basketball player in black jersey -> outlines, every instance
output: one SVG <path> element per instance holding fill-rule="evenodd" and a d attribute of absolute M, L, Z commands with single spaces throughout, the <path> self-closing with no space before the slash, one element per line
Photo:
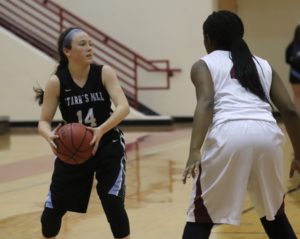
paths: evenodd
<path fill-rule="evenodd" d="M 93 54 L 90 36 L 79 28 L 70 28 L 62 33 L 58 41 L 58 49 L 60 57 L 60 61 L 55 73 L 46 84 L 45 90 L 35 89 L 37 99 L 42 107 L 38 128 L 40 133 L 49 143 L 54 153 L 56 153 L 56 146 L 53 140 L 58 137 L 51 128 L 51 123 L 58 106 L 65 123 L 79 122 L 91 128 L 94 135 L 91 143 L 93 147 L 93 156 L 85 163 L 78 165 L 70 165 L 65 163 L 57 158 L 48 195 L 41 218 L 42 230 L 44 238 L 55 238 L 59 232 L 64 214 L 68 211 L 86 213 L 93 182 L 94 174 L 97 180 L 97 191 L 114 237 L 128 239 L 130 234 L 128 217 L 124 206 L 125 188 L 124 182 L 125 178 L 125 165 L 126 161 L 125 146 L 122 132 L 116 126 L 129 114 L 129 106 L 126 98 L 119 84 L 114 70 L 108 66 L 96 65 L 92 63 Z M 111 99 L 116 109 L 111 111 Z"/>

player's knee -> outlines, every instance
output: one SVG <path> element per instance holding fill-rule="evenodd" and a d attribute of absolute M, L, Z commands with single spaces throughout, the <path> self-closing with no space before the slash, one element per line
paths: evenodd
<path fill-rule="evenodd" d="M 103 197 L 102 196 L 101 200 L 106 216 L 111 228 L 113 234 L 115 238 L 123 238 L 129 235 L 130 234 L 129 223 L 128 217 L 126 212 L 123 199 L 117 196 L 111 195 L 107 195 Z"/>
<path fill-rule="evenodd" d="M 56 236 L 59 232 L 60 231 L 62 218 L 65 213 L 65 211 L 62 211 L 49 208 L 44 208 L 44 210 L 41 217 L 42 231 L 43 236 L 47 238 L 51 238 Z"/>

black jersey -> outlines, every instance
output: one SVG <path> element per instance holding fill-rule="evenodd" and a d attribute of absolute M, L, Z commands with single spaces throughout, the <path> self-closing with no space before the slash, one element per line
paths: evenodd
<path fill-rule="evenodd" d="M 58 70 L 56 74 L 59 79 L 60 83 L 60 100 L 59 107 L 63 118 L 67 123 L 78 122 L 91 127 L 95 127 L 100 125 L 109 118 L 112 112 L 111 107 L 111 102 L 109 94 L 105 88 L 102 83 L 102 70 L 103 66 L 99 65 L 91 64 L 87 80 L 83 87 L 79 87 L 73 80 L 68 68 L 66 67 Z"/>

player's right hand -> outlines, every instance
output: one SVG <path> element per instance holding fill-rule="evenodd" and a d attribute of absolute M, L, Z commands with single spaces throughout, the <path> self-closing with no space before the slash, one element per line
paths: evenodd
<path fill-rule="evenodd" d="M 62 126 L 61 122 L 58 126 L 57 125 L 53 131 L 51 131 L 50 135 L 48 135 L 47 141 L 48 141 L 52 150 L 55 155 L 57 155 L 57 146 L 54 141 L 60 137 L 57 134 L 57 132 Z"/>
<path fill-rule="evenodd" d="M 195 177 L 199 168 L 200 160 L 201 159 L 200 152 L 196 152 L 194 153 L 190 153 L 185 169 L 182 175 L 182 181 L 185 185 L 187 178 L 190 178 L 192 176 L 193 179 Z"/>

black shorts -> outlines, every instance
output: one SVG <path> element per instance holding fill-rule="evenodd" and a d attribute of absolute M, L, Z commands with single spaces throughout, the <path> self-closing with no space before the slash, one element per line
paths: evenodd
<path fill-rule="evenodd" d="M 45 203 L 45 207 L 84 213 L 87 211 L 88 204 L 92 188 L 94 176 L 95 176 L 98 182 L 97 191 L 100 198 L 105 196 L 108 194 L 125 198 L 125 172 L 126 156 L 124 139 L 122 133 L 118 132 L 116 132 L 105 137 L 101 141 L 96 155 L 84 163 L 79 165 L 73 165 L 67 164 L 57 158 L 55 161 L 54 171 L 52 177 L 50 188 L 47 199 Z"/>

